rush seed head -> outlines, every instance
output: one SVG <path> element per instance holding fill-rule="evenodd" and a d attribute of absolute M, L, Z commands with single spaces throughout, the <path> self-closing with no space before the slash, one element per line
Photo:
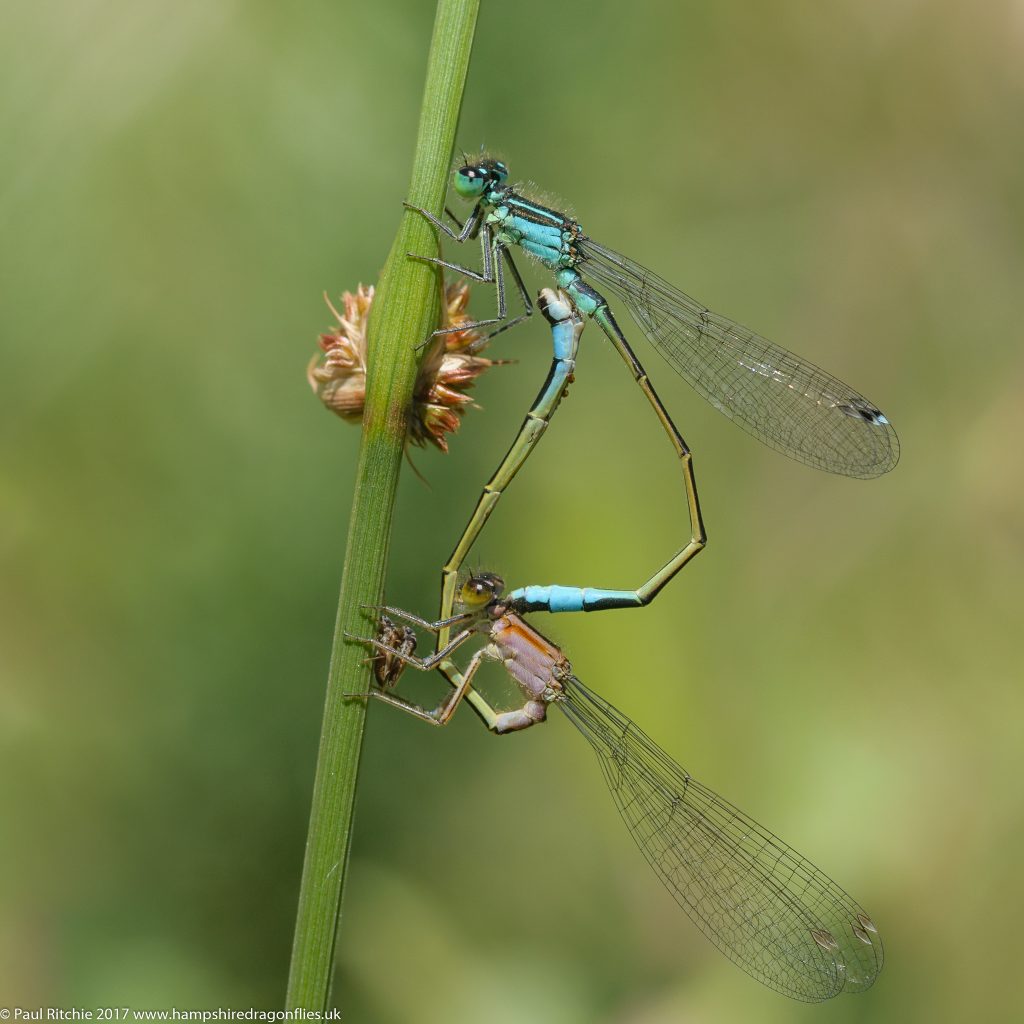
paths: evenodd
<path fill-rule="evenodd" d="M 461 415 L 474 403 L 468 391 L 478 377 L 490 367 L 502 363 L 478 355 L 482 336 L 474 330 L 458 330 L 434 338 L 421 364 L 416 382 L 408 435 L 410 441 L 422 448 L 428 441 L 444 452 L 448 450 L 447 436 L 459 429 Z M 366 396 L 367 324 L 374 297 L 374 287 L 359 285 L 355 293 L 345 292 L 342 297 L 342 312 L 326 300 L 337 322 L 329 332 L 320 335 L 318 352 L 307 366 L 307 379 L 312 390 L 328 409 L 349 422 L 361 422 Z M 443 311 L 445 328 L 473 322 L 466 312 L 469 299 L 469 285 L 461 283 L 447 285 Z"/>

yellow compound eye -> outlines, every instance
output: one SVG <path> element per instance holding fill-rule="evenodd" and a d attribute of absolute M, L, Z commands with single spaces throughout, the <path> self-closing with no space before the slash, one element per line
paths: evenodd
<path fill-rule="evenodd" d="M 475 609 L 482 608 L 501 595 L 504 589 L 504 581 L 494 573 L 478 573 L 469 577 L 462 586 L 460 593 L 460 601 L 463 606 L 469 609 Z"/>
<path fill-rule="evenodd" d="M 461 603 L 468 608 L 478 608 L 487 604 L 491 598 L 491 592 L 479 579 L 471 578 L 463 585 L 461 593 Z"/>
<path fill-rule="evenodd" d="M 479 607 L 487 602 L 481 599 L 479 593 L 467 586 L 463 586 L 461 594 L 461 604 L 465 607 L 470 609 Z"/>

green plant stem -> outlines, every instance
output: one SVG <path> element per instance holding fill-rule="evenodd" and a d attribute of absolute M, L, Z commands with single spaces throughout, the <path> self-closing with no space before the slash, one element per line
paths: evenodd
<path fill-rule="evenodd" d="M 437 253 L 437 237 L 422 217 L 406 211 L 382 274 L 372 309 L 369 333 L 369 367 L 363 431 L 332 652 L 286 1000 L 288 1009 L 324 1010 L 328 1007 L 340 913 L 351 845 L 357 777 L 367 701 L 345 697 L 346 693 L 366 693 L 370 682 L 365 647 L 345 641 L 345 632 L 364 636 L 374 626 L 361 607 L 381 603 L 395 498 L 406 435 L 407 417 L 417 370 L 417 346 L 439 322 L 440 276 L 434 268 L 406 257 L 406 252 Z M 438 0 L 408 201 L 441 215 L 480 0 Z"/>

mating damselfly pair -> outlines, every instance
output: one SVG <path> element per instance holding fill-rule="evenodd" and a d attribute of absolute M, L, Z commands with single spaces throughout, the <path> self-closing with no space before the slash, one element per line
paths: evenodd
<path fill-rule="evenodd" d="M 415 633 L 382 617 L 377 637 L 363 640 L 378 649 L 376 697 L 435 725 L 443 725 L 465 699 L 495 733 L 512 733 L 544 721 L 549 704 L 559 706 L 595 749 L 618 808 L 638 845 L 672 895 L 711 940 L 754 978 L 791 997 L 812 1001 L 869 988 L 882 967 L 882 945 L 872 919 L 837 885 L 789 846 L 694 779 L 616 709 L 586 688 L 575 676 L 563 653 L 521 617 L 528 612 L 592 611 L 647 605 L 706 542 L 689 451 L 604 299 L 587 278 L 619 296 L 655 349 L 710 403 L 769 446 L 811 466 L 854 477 L 875 477 L 894 467 L 899 456 L 898 440 L 886 417 L 871 402 L 824 371 L 709 310 L 636 263 L 588 239 L 576 221 L 532 201 L 508 186 L 504 162 L 483 157 L 456 170 L 455 191 L 474 202 L 473 212 L 456 233 L 426 210 L 418 211 L 458 243 L 480 236 L 483 271 L 431 257 L 430 261 L 497 287 L 498 317 L 469 325 L 502 330 L 532 313 L 530 298 L 509 250 L 515 245 L 555 273 L 560 292 L 542 291 L 541 308 L 551 325 L 554 356 L 551 372 L 512 447 L 487 487 L 443 574 L 441 616 L 432 622 L 390 606 L 386 611 L 437 635 L 435 653 L 422 659 L 415 655 Z M 691 533 L 679 552 L 635 591 L 549 585 L 520 587 L 506 595 L 502 579 L 480 572 L 459 585 L 462 563 L 502 493 L 539 440 L 572 375 L 585 315 L 597 322 L 623 359 L 653 408 L 682 463 Z M 440 671 L 454 688 L 448 699 L 432 711 L 393 692 L 405 665 Z M 471 684 L 486 659 L 501 662 L 526 697 L 523 707 L 506 712 L 493 708 Z M 509 321 L 504 284 L 505 265 L 513 277 L 526 312 Z M 474 637 L 487 638 L 462 671 L 449 656 Z"/>

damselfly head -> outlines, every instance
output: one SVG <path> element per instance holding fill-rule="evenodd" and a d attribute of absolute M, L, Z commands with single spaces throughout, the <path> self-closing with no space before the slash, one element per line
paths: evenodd
<path fill-rule="evenodd" d="M 480 197 L 488 187 L 495 185 L 502 186 L 508 177 L 508 167 L 503 161 L 487 157 L 483 157 L 475 162 L 467 163 L 456 170 L 453 177 L 453 184 L 456 192 L 465 199 L 474 199 Z"/>
<path fill-rule="evenodd" d="M 505 585 L 504 580 L 496 574 L 487 572 L 478 572 L 468 577 L 461 587 L 460 602 L 466 609 L 473 610 L 483 608 L 502 595 Z"/>

